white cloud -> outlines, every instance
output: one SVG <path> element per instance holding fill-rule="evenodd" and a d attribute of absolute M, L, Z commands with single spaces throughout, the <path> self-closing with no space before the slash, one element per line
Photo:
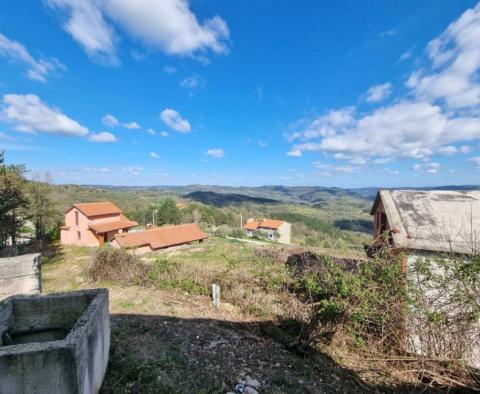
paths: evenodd
<path fill-rule="evenodd" d="M 178 111 L 171 109 L 167 108 L 161 112 L 160 117 L 163 122 L 170 128 L 182 133 L 191 132 L 191 126 L 187 119 L 181 117 Z"/>
<path fill-rule="evenodd" d="M 181 81 L 180 82 L 180 86 L 183 88 L 191 90 L 204 88 L 206 83 L 203 79 L 197 75 L 193 75 L 185 78 Z"/>
<path fill-rule="evenodd" d="M 366 94 L 366 101 L 370 103 L 376 103 L 384 100 L 388 97 L 389 97 L 392 91 L 392 84 L 388 82 L 386 83 L 370 87 L 368 90 Z"/>
<path fill-rule="evenodd" d="M 427 68 L 415 70 L 410 76 L 406 84 L 407 88 L 406 94 L 395 97 L 392 104 L 363 113 L 356 112 L 354 108 L 333 109 L 325 115 L 310 119 L 303 118 L 295 124 L 294 131 L 286 136 L 287 140 L 294 143 L 290 150 L 299 154 L 306 152 L 320 152 L 333 155 L 338 159 L 359 156 L 366 160 L 379 164 L 404 158 L 430 159 L 436 155 L 450 155 L 470 152 L 470 142 L 480 139 L 480 82 L 479 77 L 480 68 L 480 3 L 473 8 L 466 11 L 437 38 L 431 41 L 427 49 L 431 65 Z M 329 115 L 337 112 L 343 115 L 344 121 L 336 124 L 329 119 Z M 432 173 L 438 171 L 438 167 L 432 165 L 423 169 Z M 381 93 L 370 98 L 380 99 Z"/>
<path fill-rule="evenodd" d="M 468 160 L 474 164 L 474 165 L 480 169 L 480 156 L 476 156 L 478 157 L 473 157 Z"/>
<path fill-rule="evenodd" d="M 71 35 L 73 39 L 79 43 L 91 59 L 98 62 L 108 64 L 118 64 L 115 45 L 115 35 L 113 29 L 107 22 L 99 6 L 101 3 L 95 0 L 44 0 L 45 4 L 51 8 L 59 12 L 61 16 L 64 20 L 63 25 L 64 30 Z"/>
<path fill-rule="evenodd" d="M 108 132 L 100 132 L 98 133 L 94 133 L 89 135 L 88 139 L 93 142 L 99 142 L 103 143 L 110 142 L 115 142 L 118 140 L 117 139 L 112 133 Z"/>
<path fill-rule="evenodd" d="M 153 136 L 156 135 L 155 129 L 154 131 L 152 128 L 148 128 L 150 129 L 147 129 L 147 133 Z"/>
<path fill-rule="evenodd" d="M 124 125 L 122 126 L 128 129 L 139 129 L 142 127 L 136 122 L 130 122 L 129 123 L 125 123 L 121 124 Z"/>
<path fill-rule="evenodd" d="M 292 126 L 296 129 L 301 129 L 287 135 L 286 134 L 287 140 L 292 141 L 298 139 L 308 140 L 323 137 L 334 136 L 338 131 L 351 125 L 354 120 L 355 107 L 345 107 L 335 110 L 331 110 L 325 115 L 319 116 L 312 120 L 305 118 L 301 119 Z"/>
<path fill-rule="evenodd" d="M 287 152 L 287 156 L 296 157 L 301 157 L 302 155 L 302 151 L 298 149 L 293 149 Z"/>
<path fill-rule="evenodd" d="M 123 168 L 123 171 L 131 175 L 137 176 L 141 174 L 141 173 L 144 169 L 143 167 L 136 165 L 132 165 L 134 166 L 127 166 Z"/>
<path fill-rule="evenodd" d="M 440 167 L 440 164 L 436 162 L 434 162 L 426 164 L 426 172 L 429 173 L 433 173 L 431 174 L 437 173 Z"/>
<path fill-rule="evenodd" d="M 399 59 L 400 63 L 402 61 L 405 61 L 409 59 L 413 56 L 413 48 L 409 48 L 408 50 L 403 53 L 402 54 Z"/>
<path fill-rule="evenodd" d="M 110 114 L 105 114 L 107 115 L 103 116 L 101 121 L 102 123 L 103 124 L 109 127 L 114 127 L 119 125 L 119 120 L 114 116 Z"/>
<path fill-rule="evenodd" d="M 206 151 L 205 154 L 214 158 L 215 158 L 219 159 L 224 157 L 225 155 L 225 153 L 223 149 L 219 148 L 211 148 Z"/>
<path fill-rule="evenodd" d="M 321 162 L 316 161 L 311 163 L 314 168 L 325 170 L 328 174 L 335 173 L 350 173 L 356 170 L 358 167 L 353 166 L 349 165 L 343 165 L 339 166 L 339 165 L 328 164 Z"/>
<path fill-rule="evenodd" d="M 380 158 L 419 158 L 428 157 L 438 153 L 443 154 L 458 149 L 447 146 L 460 141 L 467 141 L 480 138 L 480 118 L 465 116 L 449 117 L 443 112 L 440 107 L 426 102 L 414 102 L 404 101 L 385 107 L 377 109 L 371 113 L 355 119 L 351 121 L 348 127 L 331 128 L 328 135 L 318 141 L 309 142 L 293 145 L 292 149 L 302 151 L 320 151 Z M 306 129 L 297 133 L 303 141 L 312 139 L 310 129 Z"/>
<path fill-rule="evenodd" d="M 455 21 L 449 25 L 443 33 L 428 44 L 427 52 L 432 63 L 432 69 L 428 71 L 421 69 L 413 72 L 407 82 L 407 86 L 411 88 L 420 99 L 444 101 L 450 109 L 471 108 L 480 105 L 480 84 L 478 80 L 478 72 L 480 68 L 480 14 L 480 2 L 475 7 L 467 10 Z"/>
<path fill-rule="evenodd" d="M 82 171 L 91 172 L 93 173 L 108 174 L 112 173 L 112 169 L 107 167 L 86 167 L 82 169 Z"/>
<path fill-rule="evenodd" d="M 189 2 L 184 0 L 144 0 L 140 2 L 133 0 L 110 0 L 105 3 L 105 11 L 110 18 L 114 20 L 133 36 L 139 39 L 149 46 L 160 50 L 168 54 L 179 55 L 193 55 L 196 51 L 204 52 L 208 50 L 218 53 L 223 53 L 228 50 L 225 41 L 229 36 L 229 30 L 225 21 L 218 16 L 205 20 L 203 24 L 199 22 L 189 8 Z"/>
<path fill-rule="evenodd" d="M 159 156 L 158 154 L 154 152 L 150 152 L 149 156 L 152 158 L 156 159 L 160 157 Z"/>
<path fill-rule="evenodd" d="M 169 136 L 168 132 L 164 131 L 161 131 L 160 134 L 161 137 L 167 137 Z"/>
<path fill-rule="evenodd" d="M 434 162 L 428 162 L 430 163 L 422 164 L 418 164 L 420 163 L 414 164 L 411 169 L 415 172 L 423 172 L 431 174 L 433 174 L 437 173 L 440 167 L 440 163 Z"/>
<path fill-rule="evenodd" d="M 268 146 L 268 143 L 262 140 L 259 140 L 258 142 L 258 146 L 263 148 L 264 147 Z"/>
<path fill-rule="evenodd" d="M 38 96 L 31 94 L 24 95 L 10 94 L 3 95 L 3 104 L 0 116 L 1 120 L 14 124 L 14 128 L 19 131 L 33 133 L 38 132 L 74 136 L 84 136 L 90 133 L 88 129 L 72 119 L 63 114 L 58 108 L 51 107 L 41 101 Z"/>
<path fill-rule="evenodd" d="M 229 50 L 226 42 L 229 37 L 229 30 L 226 22 L 217 15 L 200 22 L 189 8 L 189 2 L 185 0 L 144 0 L 140 1 L 132 0 L 44 0 L 47 6 L 58 11 L 61 17 L 65 19 L 64 28 L 83 48 L 92 59 L 104 63 L 117 64 L 115 27 L 121 28 L 133 38 L 140 41 L 150 49 L 158 50 L 171 55 L 176 55 L 197 57 L 202 61 L 206 61 L 205 53 L 210 50 L 216 53 L 225 53 Z"/>
<path fill-rule="evenodd" d="M 55 58 L 49 59 L 35 59 L 21 43 L 10 39 L 0 33 L 0 55 L 16 62 L 23 63 L 27 68 L 26 75 L 29 79 L 41 82 L 46 82 L 48 77 L 58 71 L 64 70 L 66 67 Z"/>
<path fill-rule="evenodd" d="M 324 151 L 364 154 L 371 156 L 388 157 L 388 156 L 421 158 L 429 156 L 443 149 L 445 145 L 457 142 L 475 139 L 480 137 L 480 119 L 472 117 L 458 117 L 450 118 L 442 112 L 440 107 L 424 102 L 400 102 L 388 107 L 378 109 L 371 114 L 357 119 L 352 127 L 333 136 L 325 138 L 321 141 L 319 148 Z"/>
<path fill-rule="evenodd" d="M 168 74 L 172 74 L 176 72 L 177 71 L 175 67 L 167 65 L 166 64 L 163 68 L 164 72 L 166 72 Z"/>

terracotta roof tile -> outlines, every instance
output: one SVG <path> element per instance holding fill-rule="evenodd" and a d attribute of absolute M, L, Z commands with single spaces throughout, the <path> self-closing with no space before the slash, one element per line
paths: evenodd
<path fill-rule="evenodd" d="M 265 219 L 261 221 L 253 221 L 249 222 L 244 225 L 244 228 L 248 230 L 255 230 L 261 228 L 275 229 L 276 230 L 285 222 L 281 220 Z"/>
<path fill-rule="evenodd" d="M 258 229 L 261 222 L 259 221 L 249 221 L 251 222 L 247 222 L 244 226 L 245 229 L 250 230 L 256 230 Z"/>
<path fill-rule="evenodd" d="M 122 213 L 122 210 L 110 202 L 97 202 L 93 203 L 82 203 L 74 204 L 72 208 L 68 209 L 70 210 L 74 207 L 79 210 L 88 217 L 112 214 L 117 214 Z"/>
<path fill-rule="evenodd" d="M 146 245 L 150 245 L 151 249 L 156 249 L 179 245 L 208 238 L 207 237 L 207 233 L 203 232 L 197 224 L 193 223 L 194 224 L 188 224 L 156 228 L 140 232 L 115 235 L 115 238 L 120 246 L 126 248 L 138 247 Z"/>
<path fill-rule="evenodd" d="M 116 230 L 129 228 L 137 226 L 139 224 L 135 221 L 131 221 L 127 219 L 123 220 L 113 221 L 108 222 L 96 223 L 90 223 L 88 227 L 98 233 L 103 233 Z"/>

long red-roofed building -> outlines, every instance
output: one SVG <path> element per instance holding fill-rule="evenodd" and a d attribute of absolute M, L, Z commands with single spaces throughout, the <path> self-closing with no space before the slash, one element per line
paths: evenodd
<path fill-rule="evenodd" d="M 171 247 L 183 245 L 195 242 L 201 242 L 209 236 L 205 233 L 196 223 L 155 228 L 140 232 L 121 234 L 117 234 L 111 244 L 113 247 L 129 249 L 135 249 L 135 253 L 141 254 Z"/>

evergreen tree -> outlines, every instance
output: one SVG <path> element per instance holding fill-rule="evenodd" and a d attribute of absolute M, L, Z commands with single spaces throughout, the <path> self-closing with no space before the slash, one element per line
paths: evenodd
<path fill-rule="evenodd" d="M 25 194 L 26 181 L 25 176 L 26 168 L 22 165 L 6 165 L 4 161 L 4 151 L 0 152 L 0 249 L 6 247 L 9 237 L 13 246 L 16 244 L 16 237 L 20 227 L 24 224 L 22 216 L 25 212 L 28 205 L 28 200 Z"/>
<path fill-rule="evenodd" d="M 156 211 L 156 225 L 161 226 L 167 224 L 180 224 L 182 216 L 180 210 L 177 208 L 175 200 L 171 198 L 165 198 Z"/>

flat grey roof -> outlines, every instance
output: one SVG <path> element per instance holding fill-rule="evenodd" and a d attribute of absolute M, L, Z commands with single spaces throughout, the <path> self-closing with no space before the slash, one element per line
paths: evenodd
<path fill-rule="evenodd" d="M 480 252 L 480 191 L 439 191 L 403 190 L 380 190 L 377 198 L 382 200 L 390 227 L 400 231 L 391 233 L 396 247 L 411 249 L 468 254 L 476 254 Z"/>

